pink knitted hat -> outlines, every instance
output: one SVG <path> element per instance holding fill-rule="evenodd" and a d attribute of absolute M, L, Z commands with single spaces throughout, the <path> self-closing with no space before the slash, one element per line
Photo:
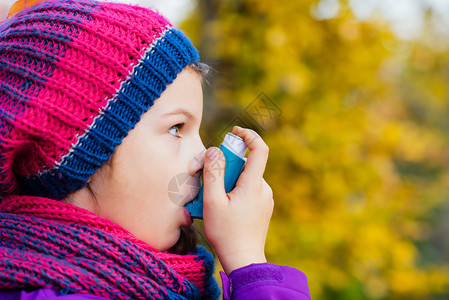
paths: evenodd
<path fill-rule="evenodd" d="M 160 15 L 150 9 L 122 4 L 85 0 L 51 0 L 18 13 L 0 26 L 0 196 L 22 194 L 61 199 L 70 193 L 84 187 L 90 176 L 107 161 L 117 146 L 166 88 L 188 64 L 199 61 L 198 53 L 186 36 Z"/>

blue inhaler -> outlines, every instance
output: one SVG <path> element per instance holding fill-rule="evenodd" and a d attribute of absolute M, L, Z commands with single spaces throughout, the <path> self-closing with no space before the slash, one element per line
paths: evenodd
<path fill-rule="evenodd" d="M 230 192 L 235 186 L 245 163 L 244 157 L 247 150 L 247 147 L 243 139 L 231 133 L 227 133 L 222 143 L 219 147 L 223 153 L 226 161 L 224 173 L 224 185 L 226 193 Z M 197 198 L 190 202 L 185 206 L 190 214 L 192 218 L 203 219 L 203 184 L 197 197 Z"/>

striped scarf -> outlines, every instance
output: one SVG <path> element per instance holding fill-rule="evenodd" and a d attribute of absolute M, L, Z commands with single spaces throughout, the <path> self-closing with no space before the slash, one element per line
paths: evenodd
<path fill-rule="evenodd" d="M 0 204 L 0 289 L 16 289 L 50 288 L 58 291 L 62 294 L 74 293 L 83 294 L 92 294 L 113 299 L 218 299 L 220 291 L 213 277 L 213 257 L 203 248 L 198 246 L 194 254 L 178 255 L 159 251 L 139 240 L 123 228 L 88 211 L 66 203 L 44 198 L 25 196 L 8 196 Z"/>

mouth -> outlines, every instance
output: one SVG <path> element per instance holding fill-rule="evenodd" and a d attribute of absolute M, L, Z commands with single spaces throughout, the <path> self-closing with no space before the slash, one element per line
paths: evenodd
<path fill-rule="evenodd" d="M 193 223 L 193 219 L 187 209 L 184 206 L 183 211 L 184 209 L 185 222 L 185 226 L 189 226 Z"/>

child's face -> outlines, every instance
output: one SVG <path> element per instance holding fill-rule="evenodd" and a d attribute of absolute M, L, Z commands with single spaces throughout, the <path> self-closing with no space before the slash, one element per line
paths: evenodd
<path fill-rule="evenodd" d="M 183 206 L 195 197 L 199 189 L 204 158 L 205 148 L 199 134 L 202 112 L 203 100 L 200 74 L 190 69 L 185 69 L 165 91 L 117 148 L 112 161 L 92 176 L 90 184 L 97 199 L 97 204 L 91 204 L 84 208 L 94 211 L 98 215 L 119 224 L 140 239 L 162 251 L 171 248 L 177 241 L 180 235 L 180 227 L 192 224 L 190 217 Z M 169 191 L 175 192 L 176 186 L 168 186 L 177 175 L 188 176 L 189 183 L 195 183 L 195 192 L 192 196 L 192 187 L 183 185 L 178 193 L 185 195 L 181 200 L 169 195 Z M 181 109 L 187 111 L 191 116 L 178 113 Z M 182 128 L 175 127 L 180 123 L 184 123 Z M 78 200 L 74 203 L 82 204 Z"/>

